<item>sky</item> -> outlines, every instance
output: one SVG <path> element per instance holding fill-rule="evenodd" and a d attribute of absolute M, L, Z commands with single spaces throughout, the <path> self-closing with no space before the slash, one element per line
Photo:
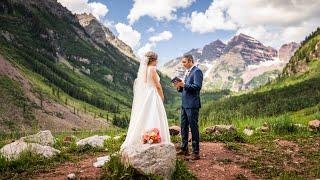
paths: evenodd
<path fill-rule="evenodd" d="M 320 26 L 320 0 L 57 0 L 64 6 L 74 13 L 91 13 L 103 24 L 109 28 L 117 37 L 132 47 L 135 53 L 138 57 L 142 57 L 145 52 L 152 50 L 158 53 L 160 65 L 162 65 L 170 60 L 180 56 L 194 48 L 201 48 L 205 45 L 217 39 L 227 42 L 234 36 L 240 33 L 246 34 L 255 38 L 264 44 L 278 49 L 283 44 L 288 43 L 293 41 L 298 42 L 302 41 L 306 36 Z"/>

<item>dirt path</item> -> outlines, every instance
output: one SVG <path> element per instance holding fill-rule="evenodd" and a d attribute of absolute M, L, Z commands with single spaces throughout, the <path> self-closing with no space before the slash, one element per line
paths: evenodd
<path fill-rule="evenodd" d="M 200 144 L 201 154 L 201 159 L 196 161 L 185 160 L 187 166 L 197 178 L 201 180 L 216 179 L 221 179 L 225 180 L 232 179 L 259 179 L 248 169 L 241 168 L 237 163 L 247 161 L 247 158 L 236 154 L 232 151 L 228 150 L 224 147 L 225 143 L 220 143 L 202 142 Z M 35 173 L 33 179 L 67 179 L 67 175 L 75 172 L 77 179 L 99 179 L 102 173 L 100 168 L 93 167 L 93 163 L 95 162 L 97 157 L 105 155 L 100 153 L 101 154 L 89 155 L 84 155 L 80 157 L 76 162 L 67 162 L 52 168 Z"/>
<path fill-rule="evenodd" d="M 200 145 L 200 153 L 201 159 L 196 161 L 186 160 L 187 166 L 198 179 L 202 180 L 215 179 L 219 180 L 219 179 L 223 180 L 234 179 L 259 179 L 248 169 L 241 168 L 236 162 L 242 162 L 247 160 L 246 158 L 241 156 L 237 155 L 231 151 L 227 150 L 224 146 L 224 143 L 219 143 L 201 142 Z M 178 157 L 181 158 L 183 157 Z"/>
<path fill-rule="evenodd" d="M 101 168 L 97 168 L 93 166 L 93 163 L 96 162 L 96 158 L 105 155 L 100 153 L 101 154 L 89 155 L 84 155 L 78 158 L 77 162 L 67 162 L 55 167 L 36 173 L 32 179 L 45 179 L 49 180 L 50 179 L 59 180 L 63 180 L 67 179 L 68 174 L 73 173 L 77 174 L 76 175 L 77 179 L 98 179 L 101 175 Z"/>

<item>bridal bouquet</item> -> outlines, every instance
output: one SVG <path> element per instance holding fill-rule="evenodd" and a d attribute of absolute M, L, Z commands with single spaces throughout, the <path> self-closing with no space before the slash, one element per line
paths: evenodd
<path fill-rule="evenodd" d="M 155 143 L 159 143 L 161 142 L 161 138 L 159 133 L 159 129 L 158 128 L 154 128 L 150 130 L 143 134 L 143 142 L 144 144 L 148 143 L 151 144 Z"/>

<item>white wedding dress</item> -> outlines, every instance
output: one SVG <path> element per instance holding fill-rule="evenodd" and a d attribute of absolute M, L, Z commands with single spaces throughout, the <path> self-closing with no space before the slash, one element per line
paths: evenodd
<path fill-rule="evenodd" d="M 148 67 L 145 62 L 141 62 L 140 65 L 137 79 L 135 80 L 134 91 L 134 95 L 131 115 L 130 122 L 126 138 L 124 142 L 121 146 L 121 150 L 122 149 L 129 146 L 143 144 L 142 136 L 145 132 L 154 128 L 158 128 L 160 132 L 161 139 L 161 143 L 171 143 L 168 124 L 166 113 L 163 102 L 161 98 L 158 93 L 156 88 L 152 81 L 150 73 L 151 68 L 157 68 L 155 67 Z M 158 75 L 158 81 L 160 81 L 160 77 Z"/>

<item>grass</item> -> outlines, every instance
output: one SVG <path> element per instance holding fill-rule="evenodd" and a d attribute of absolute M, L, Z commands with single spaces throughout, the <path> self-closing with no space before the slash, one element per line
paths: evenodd
<path fill-rule="evenodd" d="M 31 152 L 26 151 L 22 153 L 21 153 L 20 157 L 16 160 L 10 161 L 6 160 L 4 157 L 0 157 L 0 177 L 6 179 L 13 179 L 22 178 L 21 174 L 23 174 L 23 176 L 31 175 L 34 171 L 38 170 L 42 170 L 54 165 L 70 160 L 70 155 L 69 157 L 66 153 L 62 153 L 50 159 L 44 158 L 43 156 L 31 153 Z"/>

